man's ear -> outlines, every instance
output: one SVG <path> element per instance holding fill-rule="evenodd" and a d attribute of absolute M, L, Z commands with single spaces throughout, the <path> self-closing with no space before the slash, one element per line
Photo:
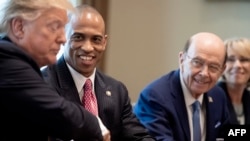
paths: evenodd
<path fill-rule="evenodd" d="M 107 45 L 108 35 L 105 34 L 104 37 L 104 50 L 105 50 Z"/>
<path fill-rule="evenodd" d="M 23 25 L 24 23 L 23 19 L 19 18 L 15 18 L 11 20 L 11 31 L 14 36 L 18 39 L 22 38 L 24 35 Z"/>
<path fill-rule="evenodd" d="M 179 64 L 182 64 L 184 60 L 184 53 L 183 52 L 179 52 Z"/>

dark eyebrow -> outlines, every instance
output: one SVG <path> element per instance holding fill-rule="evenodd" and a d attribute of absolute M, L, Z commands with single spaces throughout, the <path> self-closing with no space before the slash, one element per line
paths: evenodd
<path fill-rule="evenodd" d="M 74 35 L 86 36 L 86 34 L 79 32 L 75 32 L 71 35 L 73 36 Z M 104 36 L 100 35 L 96 34 L 98 35 L 94 35 L 91 37 L 95 37 L 104 38 L 102 37 Z"/>
<path fill-rule="evenodd" d="M 103 39 L 104 37 L 100 35 L 96 35 L 92 36 L 95 38 L 99 38 Z"/>
<path fill-rule="evenodd" d="M 72 37 L 74 35 L 78 35 L 85 36 L 85 34 L 78 32 L 73 32 Z"/>

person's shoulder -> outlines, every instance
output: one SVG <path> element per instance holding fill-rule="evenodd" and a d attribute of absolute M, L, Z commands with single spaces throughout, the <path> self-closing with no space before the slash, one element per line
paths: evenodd
<path fill-rule="evenodd" d="M 154 87 L 161 87 L 163 88 L 171 84 L 176 83 L 173 81 L 177 81 L 175 80 L 179 81 L 179 71 L 177 70 L 173 70 L 169 72 L 159 76 L 154 79 L 147 85 L 146 86 L 145 88 Z"/>
<path fill-rule="evenodd" d="M 246 87 L 243 93 L 243 98 L 248 99 L 250 99 L 250 90 L 249 86 L 247 87 Z"/>
<path fill-rule="evenodd" d="M 113 85 L 115 84 L 118 85 L 116 84 L 123 85 L 125 86 L 123 82 L 122 81 L 117 79 L 112 76 L 105 73 L 98 69 L 96 69 L 96 74 L 97 80 L 105 81 L 103 82 L 107 84 L 108 83 Z"/>
<path fill-rule="evenodd" d="M 226 86 L 226 82 L 222 81 L 224 80 L 220 80 L 215 84 L 218 86 L 222 88 L 224 88 Z"/>
<path fill-rule="evenodd" d="M 220 86 L 216 85 L 214 87 L 207 92 L 209 96 L 216 97 L 216 99 L 222 99 L 220 100 L 225 99 L 226 101 L 226 93 L 225 92 Z"/>
<path fill-rule="evenodd" d="M 224 90 L 220 87 L 222 86 L 216 85 L 210 89 L 209 92 L 211 93 L 215 93 L 224 94 Z"/>
<path fill-rule="evenodd" d="M 0 50 L 2 55 L 4 56 L 5 53 L 9 58 L 12 55 L 13 56 L 25 58 L 28 57 L 21 48 L 15 45 L 15 44 L 8 40 L 0 39 Z"/>

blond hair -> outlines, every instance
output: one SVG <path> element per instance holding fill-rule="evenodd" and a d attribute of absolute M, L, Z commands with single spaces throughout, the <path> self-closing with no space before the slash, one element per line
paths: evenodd
<path fill-rule="evenodd" d="M 236 38 L 231 38 L 224 41 L 225 46 L 228 51 L 228 47 L 229 48 L 238 54 L 244 57 L 249 58 L 250 56 L 250 39 L 243 37 L 234 37 Z"/>
<path fill-rule="evenodd" d="M 243 37 L 233 37 L 235 38 L 230 38 L 225 40 L 224 43 L 225 46 L 228 51 L 229 48 L 233 51 L 241 56 L 248 58 L 250 57 L 250 39 Z M 224 79 L 226 79 L 224 75 L 222 75 L 221 80 L 224 81 L 226 80 Z M 250 86 L 250 80 L 249 78 L 247 85 L 248 86 Z"/>
<path fill-rule="evenodd" d="M 39 17 L 40 14 L 41 16 L 42 11 L 48 9 L 52 8 L 52 7 L 64 9 L 68 11 L 68 12 L 73 11 L 73 5 L 67 0 L 4 0 L 0 6 L 0 34 L 4 34 L 4 35 L 8 33 L 10 29 L 10 23 L 13 18 L 20 17 L 26 20 L 34 20 Z"/>

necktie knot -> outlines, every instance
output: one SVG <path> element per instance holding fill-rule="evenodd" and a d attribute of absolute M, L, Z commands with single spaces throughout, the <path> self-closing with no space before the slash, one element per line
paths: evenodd
<path fill-rule="evenodd" d="M 200 102 L 196 100 L 192 105 L 193 111 L 194 112 L 200 109 Z"/>
<path fill-rule="evenodd" d="M 90 79 L 87 79 L 84 85 L 84 91 L 90 91 L 91 90 L 92 92 L 92 83 Z"/>

